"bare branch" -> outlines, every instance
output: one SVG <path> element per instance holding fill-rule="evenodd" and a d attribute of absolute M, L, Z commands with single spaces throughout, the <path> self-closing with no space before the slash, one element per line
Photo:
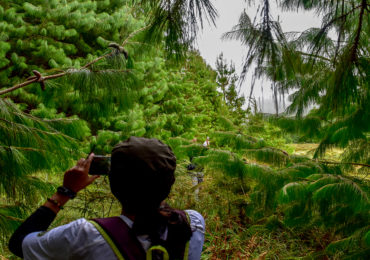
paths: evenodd
<path fill-rule="evenodd" d="M 10 88 L 0 91 L 0 95 L 2 95 L 16 90 L 17 89 L 24 87 L 33 83 L 38 82 L 39 79 L 37 77 L 33 76 L 32 78 L 22 83 L 16 85 Z M 47 80 L 61 77 L 67 74 L 66 72 L 62 72 L 64 73 L 60 73 L 47 76 L 43 77 L 43 81 Z"/>
<path fill-rule="evenodd" d="M 7 93 L 11 92 L 15 90 L 26 86 L 36 82 L 40 82 L 40 84 L 47 80 L 53 79 L 57 78 L 62 77 L 68 74 L 67 72 L 64 72 L 56 74 L 45 76 L 43 77 L 40 72 L 39 72 L 35 70 L 32 72 L 36 75 L 31 77 L 26 81 L 22 83 L 16 85 L 10 88 L 0 91 L 0 96 Z M 81 69 L 85 69 L 103 59 L 113 54 L 110 52 L 108 53 L 103 55 L 93 60 L 82 67 L 81 68 Z"/>

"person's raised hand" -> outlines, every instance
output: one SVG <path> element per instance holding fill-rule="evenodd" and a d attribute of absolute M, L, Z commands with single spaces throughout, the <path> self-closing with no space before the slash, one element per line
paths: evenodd
<path fill-rule="evenodd" d="M 88 174 L 92 160 L 93 160 L 94 155 L 95 154 L 91 153 L 86 160 L 82 158 L 77 162 L 76 166 L 75 166 L 66 172 L 65 171 L 64 177 L 63 186 L 67 188 L 76 193 L 83 189 L 92 183 L 96 179 L 100 177 L 99 175 L 89 176 Z"/>

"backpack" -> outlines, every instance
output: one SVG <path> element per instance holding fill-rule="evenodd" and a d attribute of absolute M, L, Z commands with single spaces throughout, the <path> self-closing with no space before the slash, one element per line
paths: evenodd
<path fill-rule="evenodd" d="M 164 260 L 169 260 L 169 256 L 170 257 L 166 248 L 160 245 L 153 245 L 145 252 L 141 244 L 132 230 L 120 217 L 112 217 L 108 218 L 103 218 L 88 220 L 100 233 L 112 249 L 118 260 L 153 260 L 153 251 L 158 251 L 162 253 L 163 257 L 161 258 Z M 189 241 L 187 241 L 185 245 L 183 257 L 184 260 L 188 260 L 189 246 Z M 189 223 L 190 223 L 189 217 L 187 213 L 183 211 L 178 211 L 185 215 Z"/>

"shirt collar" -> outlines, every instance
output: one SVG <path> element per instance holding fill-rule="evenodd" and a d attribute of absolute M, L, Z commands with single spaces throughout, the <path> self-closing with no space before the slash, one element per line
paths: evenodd
<path fill-rule="evenodd" d="M 120 215 L 119 217 L 131 228 L 133 227 L 133 221 L 126 216 L 124 215 Z"/>

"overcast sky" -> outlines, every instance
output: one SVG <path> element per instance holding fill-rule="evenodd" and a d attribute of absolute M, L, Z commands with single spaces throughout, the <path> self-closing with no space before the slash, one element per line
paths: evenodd
<path fill-rule="evenodd" d="M 248 7 L 244 0 L 212 0 L 218 11 L 219 16 L 216 22 L 217 27 L 211 26 L 205 23 L 204 30 L 200 34 L 198 39 L 197 46 L 202 56 L 208 64 L 215 68 L 216 57 L 223 51 L 224 57 L 229 61 L 233 61 L 235 65 L 238 75 L 240 75 L 244 57 L 247 51 L 246 47 L 242 46 L 239 41 L 221 40 L 221 36 L 226 32 L 231 30 L 233 26 L 237 24 L 240 15 L 245 8 L 252 21 L 257 11 L 257 5 Z M 284 32 L 296 31 L 300 32 L 312 27 L 320 27 L 320 19 L 312 12 L 304 12 L 300 10 L 299 12 L 283 12 L 277 9 L 275 1 L 270 0 L 273 18 L 277 19 L 278 16 Z M 274 112 L 274 108 L 272 104 L 272 93 L 270 89 L 271 82 L 265 81 L 256 82 L 254 90 L 254 95 L 257 100 L 264 100 L 264 112 Z M 247 98 L 250 92 L 252 73 L 249 72 L 243 85 L 241 91 Z M 261 0 L 254 0 L 258 4 Z M 260 89 L 263 85 L 263 91 Z M 253 68 L 249 70 L 254 71 Z"/>

